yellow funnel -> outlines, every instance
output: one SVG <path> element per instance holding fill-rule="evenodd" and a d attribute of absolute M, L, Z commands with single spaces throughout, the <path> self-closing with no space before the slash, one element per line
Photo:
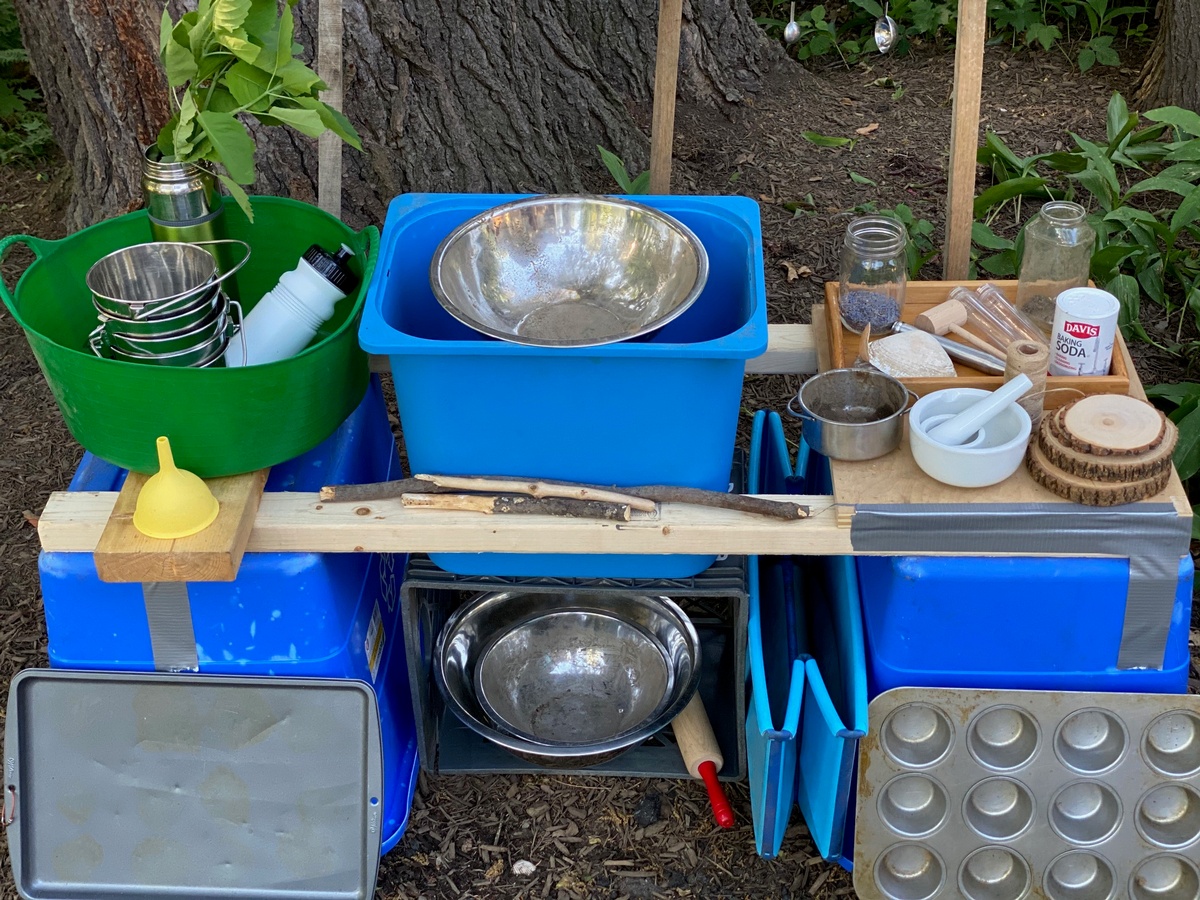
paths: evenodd
<path fill-rule="evenodd" d="M 181 538 L 200 532 L 214 521 L 219 511 L 219 503 L 203 480 L 193 473 L 176 467 L 173 458 L 168 437 L 157 437 L 157 448 L 160 470 L 145 482 L 139 494 L 133 517 L 133 524 L 138 531 L 149 537 L 163 539 Z"/>

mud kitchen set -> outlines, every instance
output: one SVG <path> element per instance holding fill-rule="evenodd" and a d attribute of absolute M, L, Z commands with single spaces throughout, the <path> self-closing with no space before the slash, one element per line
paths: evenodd
<path fill-rule="evenodd" d="M 203 209 L 182 210 L 168 186 L 197 175 L 147 164 L 148 207 L 53 242 L 16 235 L 37 257 L 2 300 L 25 334 L 73 436 L 87 450 L 69 486 L 51 497 L 38 526 L 50 669 L 22 671 L 10 684 L 4 751 L 8 848 L 22 897 L 372 897 L 378 861 L 404 834 L 419 767 L 431 773 L 569 773 L 704 779 L 718 824 L 733 824 L 721 782 L 748 779 L 757 852 L 779 855 L 789 819 L 801 815 L 822 857 L 852 868 L 858 895 L 872 899 L 1200 900 L 1200 702 L 1187 695 L 1191 511 L 1171 461 L 1177 429 L 1146 400 L 1116 324 L 1116 299 L 1086 283 L 1092 236 L 1078 206 L 1049 202 L 1028 229 L 1017 283 L 906 282 L 905 230 L 889 218 L 856 218 L 847 229 L 840 275 L 807 325 L 768 325 L 758 205 L 747 197 L 407 194 L 391 202 L 383 229 L 353 230 L 314 206 L 274 197 L 251 197 L 254 218 L 211 192 Z M 745 372 L 804 374 L 790 403 L 755 413 L 748 454 L 736 441 Z M 408 472 L 403 472 L 375 362 L 391 372 Z M 199 240 L 170 230 L 189 215 L 211 225 Z M 781 412 L 801 420 L 799 448 L 786 441 Z"/>

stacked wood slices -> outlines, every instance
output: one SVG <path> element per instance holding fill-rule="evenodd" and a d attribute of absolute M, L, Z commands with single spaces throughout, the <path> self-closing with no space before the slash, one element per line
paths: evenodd
<path fill-rule="evenodd" d="M 1026 464 L 1034 480 L 1052 492 L 1072 501 L 1091 506 L 1108 506 L 1139 501 L 1155 495 L 1165 488 L 1171 472 L 1172 456 L 1178 435 L 1175 425 L 1149 403 L 1129 396 L 1101 394 L 1086 397 L 1047 413 L 1041 421 L 1036 440 L 1030 443 Z"/>

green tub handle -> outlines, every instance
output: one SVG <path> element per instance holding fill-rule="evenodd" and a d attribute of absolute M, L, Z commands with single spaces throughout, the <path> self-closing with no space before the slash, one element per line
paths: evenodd
<path fill-rule="evenodd" d="M 17 234 L 0 239 L 0 263 L 10 247 L 18 243 L 23 243 L 28 246 L 38 260 L 42 259 L 60 242 L 37 238 L 31 235 Z M 24 328 L 26 327 L 16 308 L 14 296 L 8 289 L 1 275 L 0 277 L 0 299 L 8 309 L 14 320 Z"/>

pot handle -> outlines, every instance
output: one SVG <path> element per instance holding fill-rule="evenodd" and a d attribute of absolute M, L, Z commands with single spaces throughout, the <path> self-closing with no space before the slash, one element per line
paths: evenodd
<path fill-rule="evenodd" d="M 901 415 L 904 415 L 910 412 L 913 406 L 921 398 L 906 385 L 902 385 L 904 388 L 908 396 L 906 401 L 905 408 L 901 411 Z"/>
<path fill-rule="evenodd" d="M 794 418 L 804 421 L 812 421 L 813 417 L 802 410 L 798 412 L 793 405 L 798 398 L 798 394 L 793 396 L 787 401 L 786 409 L 789 415 Z"/>
<path fill-rule="evenodd" d="M 18 243 L 24 243 L 34 254 L 38 261 L 45 256 L 60 242 L 37 238 L 31 235 L 17 234 L 0 239 L 0 262 L 9 248 Z M 0 299 L 8 309 L 14 320 L 24 328 L 26 327 L 16 308 L 14 296 L 8 289 L 0 275 Z"/>

